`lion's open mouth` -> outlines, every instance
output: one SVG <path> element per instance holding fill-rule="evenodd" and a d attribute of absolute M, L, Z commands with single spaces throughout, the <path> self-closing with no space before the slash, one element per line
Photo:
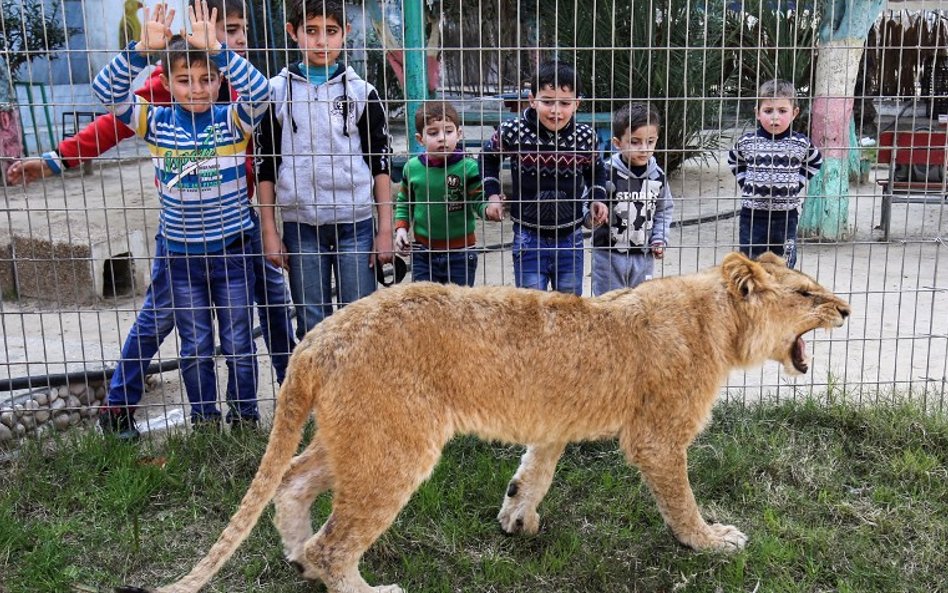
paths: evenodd
<path fill-rule="evenodd" d="M 792 364 L 796 370 L 802 373 L 806 373 L 808 370 L 808 359 L 806 351 L 806 344 L 801 335 L 796 338 L 791 353 Z"/>

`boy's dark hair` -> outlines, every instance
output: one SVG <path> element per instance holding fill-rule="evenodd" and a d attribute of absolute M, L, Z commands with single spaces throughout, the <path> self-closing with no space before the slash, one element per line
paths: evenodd
<path fill-rule="evenodd" d="M 207 7 L 209 12 L 216 8 L 218 20 L 227 17 L 234 17 L 245 18 L 245 9 L 244 0 L 207 0 Z M 201 0 L 189 0 L 188 5 L 192 7 Z"/>
<path fill-rule="evenodd" d="M 426 126 L 433 122 L 443 120 L 449 121 L 457 126 L 461 125 L 460 117 L 457 111 L 451 103 L 443 101 L 425 102 L 415 113 L 415 128 L 417 133 L 421 134 Z"/>
<path fill-rule="evenodd" d="M 338 25 L 343 26 L 347 23 L 344 2 L 341 0 L 292 0 L 288 3 L 286 12 L 287 16 L 287 22 L 291 23 L 294 29 L 301 27 L 306 20 L 316 17 L 322 17 L 334 19 Z"/>
<path fill-rule="evenodd" d="M 582 88 L 576 74 L 575 70 L 571 64 L 555 60 L 551 60 L 539 64 L 535 75 L 531 81 L 530 89 L 534 96 L 548 86 L 553 89 L 565 89 L 573 91 L 576 96 L 580 97 L 582 93 Z"/>
<path fill-rule="evenodd" d="M 174 35 L 167 43 L 162 61 L 166 69 L 167 76 L 171 76 L 174 68 L 182 62 L 188 66 L 198 64 L 206 65 L 211 71 L 219 71 L 217 65 L 210 57 L 207 51 L 197 49 L 191 46 L 183 36 L 179 35 Z"/>
<path fill-rule="evenodd" d="M 793 106 L 797 106 L 797 95 L 795 86 L 792 82 L 782 79 L 767 80 L 759 87 L 758 94 L 758 107 L 763 100 L 784 99 L 790 100 Z"/>
<path fill-rule="evenodd" d="M 648 125 L 653 125 L 660 128 L 661 122 L 661 117 L 657 110 L 649 104 L 640 102 L 635 102 L 624 105 L 614 114 L 612 124 L 612 133 L 614 138 L 620 138 L 629 130 L 634 131 L 641 127 Z"/>

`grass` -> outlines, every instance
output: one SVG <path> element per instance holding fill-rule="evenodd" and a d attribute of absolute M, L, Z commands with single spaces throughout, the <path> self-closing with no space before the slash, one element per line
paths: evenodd
<path fill-rule="evenodd" d="M 713 422 L 690 450 L 690 479 L 707 518 L 737 525 L 752 538 L 744 551 L 730 556 L 694 552 L 675 543 L 635 469 L 628 467 L 612 441 L 571 446 L 559 465 L 552 489 L 540 509 L 543 522 L 539 536 L 503 537 L 494 519 L 508 479 L 516 468 L 521 450 L 461 437 L 450 444 L 432 479 L 423 485 L 391 529 L 367 552 L 361 567 L 370 584 L 398 582 L 411 593 L 431 592 L 748 591 L 785 592 L 837 592 L 948 591 L 945 568 L 948 563 L 948 423 L 909 407 L 852 408 L 801 403 L 748 407 L 719 405 Z M 180 577 L 205 552 L 240 501 L 265 445 L 264 436 L 178 435 L 164 441 L 127 445 L 92 434 L 42 447 L 31 444 L 0 468 L 0 593 L 95 592 L 123 583 L 158 585 Z M 206 591 L 278 593 L 325 590 L 321 585 L 306 584 L 282 561 L 281 548 L 268 514 Z M 323 495 L 314 507 L 314 519 L 321 522 L 329 514 L 330 498 Z"/>

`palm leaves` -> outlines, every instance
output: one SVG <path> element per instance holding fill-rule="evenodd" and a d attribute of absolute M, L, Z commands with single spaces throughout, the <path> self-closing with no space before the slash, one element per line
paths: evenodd
<path fill-rule="evenodd" d="M 721 120 L 722 103 L 728 97 L 753 97 L 760 83 L 775 76 L 795 81 L 804 91 L 810 84 L 812 56 L 818 20 L 813 9 L 814 0 L 663 0 L 637 1 L 605 0 L 556 0 L 539 14 L 540 48 L 576 63 L 582 81 L 592 81 L 590 106 L 595 111 L 614 111 L 622 101 L 647 100 L 655 104 L 664 117 L 662 144 L 665 170 L 674 170 L 688 157 L 702 158 L 719 147 L 719 135 L 714 131 L 725 127 Z"/>
<path fill-rule="evenodd" d="M 613 111 L 629 99 L 652 102 L 663 116 L 662 159 L 667 172 L 678 168 L 685 158 L 705 156 L 719 145 L 717 135 L 704 133 L 707 128 L 717 127 L 719 104 L 712 96 L 723 84 L 722 75 L 729 52 L 723 42 L 724 24 L 723 0 L 707 0 L 701 3 L 685 0 L 654 0 L 650 2 L 588 1 L 579 0 L 575 9 L 560 8 L 568 18 L 557 18 L 555 22 L 543 23 L 554 11 L 541 12 L 541 38 L 548 31 L 541 45 L 559 48 L 556 53 L 562 58 L 574 61 L 583 81 L 592 81 L 592 110 Z M 562 0 L 557 4 L 573 6 L 573 0 Z"/>

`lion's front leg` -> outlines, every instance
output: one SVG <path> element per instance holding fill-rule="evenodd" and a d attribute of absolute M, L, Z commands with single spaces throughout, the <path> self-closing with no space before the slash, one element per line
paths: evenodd
<path fill-rule="evenodd" d="M 748 539 L 746 535 L 733 526 L 720 524 L 708 524 L 701 516 L 690 485 L 687 473 L 687 450 L 665 452 L 649 449 L 629 452 L 630 460 L 638 466 L 657 503 L 662 516 L 680 542 L 697 550 L 735 551 L 744 548 Z"/>
<path fill-rule="evenodd" d="M 522 533 L 530 535 L 537 533 L 540 519 L 536 509 L 546 494 L 551 484 L 556 465 L 565 448 L 565 442 L 546 445 L 530 445 L 523 456 L 519 468 L 509 483 L 498 518 L 503 531 L 509 534 Z"/>

